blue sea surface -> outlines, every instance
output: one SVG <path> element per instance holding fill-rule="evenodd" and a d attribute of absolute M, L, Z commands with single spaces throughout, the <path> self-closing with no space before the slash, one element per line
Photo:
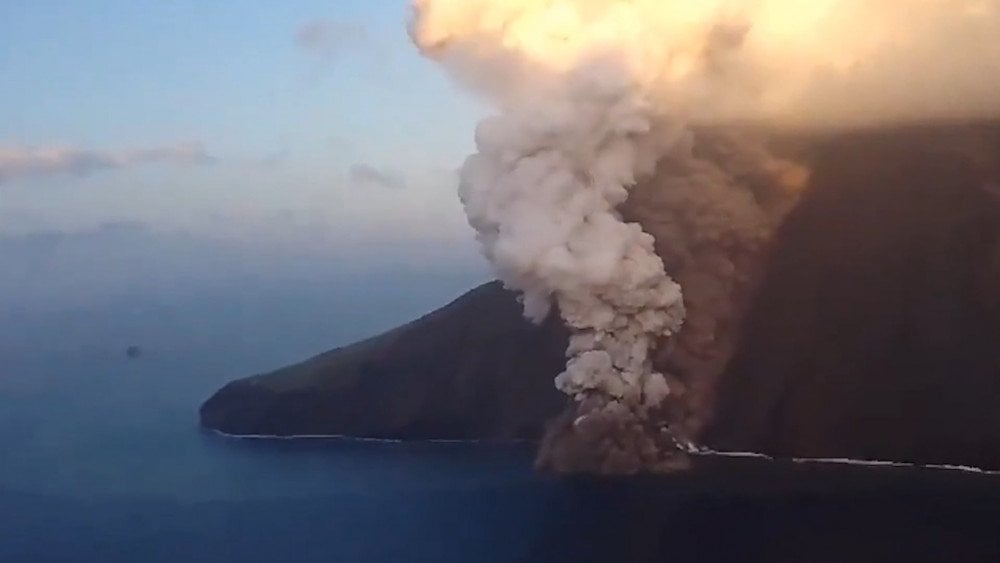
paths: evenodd
<path fill-rule="evenodd" d="M 198 405 L 229 380 L 267 370 L 370 334 L 444 302 L 450 288 L 446 285 L 437 292 L 403 299 L 380 316 L 367 304 L 331 303 L 321 292 L 238 299 L 223 294 L 158 303 L 145 297 L 49 314 L 8 312 L 0 345 L 0 562 L 86 561 L 115 562 L 480 561 L 536 561 L 548 526 L 561 526 L 559 515 L 573 499 L 562 486 L 533 476 L 529 449 L 461 444 L 361 443 L 335 440 L 265 441 L 229 439 L 198 428 Z M 129 360 L 124 349 L 140 345 L 141 356 Z"/>
<path fill-rule="evenodd" d="M 335 290 L 317 285 L 264 290 L 222 288 L 217 293 L 137 294 L 80 307 L 39 310 L 0 306 L 0 563 L 83 562 L 275 562 L 458 562 L 827 561 L 1000 561 L 1000 487 L 976 476 L 893 470 L 799 468 L 748 460 L 678 476 L 644 479 L 550 479 L 531 472 L 532 449 L 471 444 L 382 443 L 323 440 L 262 441 L 227 438 L 199 429 L 196 415 L 200 403 L 231 379 L 270 370 L 378 332 L 433 309 L 472 284 L 468 279 L 453 278 L 372 288 L 370 283 Z M 140 346 L 139 358 L 126 357 L 129 346 Z"/>

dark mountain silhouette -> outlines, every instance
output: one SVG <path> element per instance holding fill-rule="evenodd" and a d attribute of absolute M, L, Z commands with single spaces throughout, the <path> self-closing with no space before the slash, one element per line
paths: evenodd
<path fill-rule="evenodd" d="M 720 448 L 760 451 L 783 456 L 849 457 L 1000 467 L 1000 310 L 1000 198 L 990 183 L 997 180 L 995 163 L 1000 161 L 1000 138 L 996 128 L 967 126 L 948 128 L 911 128 L 857 133 L 830 139 L 814 149 L 812 189 L 783 225 L 763 286 L 745 324 L 741 345 L 720 386 L 715 425 L 706 439 Z"/>
<path fill-rule="evenodd" d="M 562 368 L 568 335 L 555 318 L 539 327 L 524 320 L 515 296 L 496 281 L 472 290 L 454 302 L 418 320 L 374 338 L 322 354 L 303 363 L 227 385 L 201 407 L 202 425 L 231 434 L 288 435 L 342 435 L 394 439 L 474 439 L 497 440 L 533 439 L 540 435 L 545 421 L 560 409 L 564 397 L 554 388 L 553 375 Z"/>

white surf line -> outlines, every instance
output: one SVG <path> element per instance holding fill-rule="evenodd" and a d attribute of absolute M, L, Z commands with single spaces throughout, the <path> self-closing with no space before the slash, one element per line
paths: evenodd
<path fill-rule="evenodd" d="M 740 452 L 718 451 L 694 445 L 695 444 L 677 444 L 681 449 L 690 455 L 706 457 L 751 458 L 763 459 L 770 461 L 789 461 L 798 464 L 849 465 L 859 466 L 925 469 L 960 472 L 992 476 L 1000 476 L 1000 470 L 988 470 L 971 466 L 947 464 L 924 464 L 878 460 L 861 460 L 846 458 L 780 458 L 756 452 Z"/>
<path fill-rule="evenodd" d="M 523 440 L 488 441 L 471 439 L 433 439 L 411 440 L 362 437 L 334 434 L 327 435 L 321 434 L 281 435 L 247 434 L 232 434 L 215 429 L 210 430 L 215 434 L 228 439 L 262 441 L 311 441 L 334 440 L 350 442 L 395 444 L 410 443 L 457 444 L 523 444 L 529 441 Z"/>
<path fill-rule="evenodd" d="M 262 441 L 304 441 L 337 440 L 362 442 L 385 443 L 401 443 L 405 440 L 355 437 L 343 435 L 304 434 L 300 435 L 277 435 L 255 434 L 233 434 L 224 432 L 213 428 L 212 432 L 217 435 L 228 439 Z"/>
<path fill-rule="evenodd" d="M 708 457 L 739 458 L 752 458 L 770 461 L 789 461 L 800 464 L 843 465 L 941 470 L 995 476 L 1000 476 L 1000 470 L 988 470 L 971 466 L 944 464 L 923 464 L 877 460 L 859 460 L 847 458 L 781 458 L 755 452 L 720 451 L 698 446 L 692 443 L 677 443 L 678 449 L 693 456 Z M 525 444 L 527 440 L 515 440 L 500 442 L 485 442 L 481 440 L 441 439 L 410 440 L 370 438 L 331 434 L 275 435 L 249 434 L 231 434 L 212 428 L 213 433 L 228 439 L 262 441 L 304 441 L 337 440 L 350 442 L 395 444 L 410 443 L 469 444 Z"/>

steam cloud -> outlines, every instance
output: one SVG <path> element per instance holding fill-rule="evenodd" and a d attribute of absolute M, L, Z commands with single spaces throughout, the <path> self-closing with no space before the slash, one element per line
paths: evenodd
<path fill-rule="evenodd" d="M 751 122 L 802 128 L 846 127 L 933 118 L 952 119 L 1000 115 L 1000 0 L 916 0 L 905 2 L 906 25 L 900 25 L 901 2 L 890 0 L 751 1 L 611 0 L 415 0 L 411 36 L 424 54 L 442 63 L 460 82 L 492 101 L 499 113 L 481 122 L 476 131 L 477 152 L 462 167 L 460 195 L 486 255 L 505 284 L 522 291 L 526 316 L 539 322 L 554 304 L 572 332 L 566 370 L 556 378 L 557 387 L 576 399 L 576 408 L 551 430 L 540 454 L 540 464 L 566 470 L 627 471 L 668 468 L 684 460 L 676 453 L 698 434 L 711 403 L 711 388 L 732 352 L 744 309 L 755 288 L 769 240 L 809 178 L 805 168 L 777 158 L 732 124 Z"/>

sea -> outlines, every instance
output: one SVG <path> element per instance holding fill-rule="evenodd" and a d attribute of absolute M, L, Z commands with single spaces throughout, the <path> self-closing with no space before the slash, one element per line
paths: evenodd
<path fill-rule="evenodd" d="M 229 380 L 267 371 L 382 330 L 445 303 L 466 287 L 451 278 L 434 284 L 426 280 L 409 285 L 426 290 L 393 291 L 390 287 L 367 299 L 361 293 L 330 298 L 339 290 L 302 287 L 242 293 L 226 290 L 169 296 L 139 294 L 49 311 L 7 310 L 0 342 L 0 562 L 89 562 L 504 561 L 530 560 L 548 523 L 556 523 L 568 497 L 557 483 L 534 477 L 529 447 L 470 444 L 353 442 L 348 440 L 240 440 L 201 430 L 197 417 L 198 405 Z M 135 358 L 125 352 L 131 345 L 139 349 Z"/>
<path fill-rule="evenodd" d="M 197 410 L 202 401 L 231 379 L 267 371 L 371 334 L 429 310 L 457 295 L 468 280 L 412 284 L 429 289 L 416 293 L 383 288 L 375 300 L 356 295 L 332 300 L 325 288 L 301 288 L 235 293 L 230 290 L 173 296 L 134 294 L 83 306 L 37 311 L 8 307 L 0 327 L 0 562 L 180 562 L 233 563 L 357 562 L 772 561 L 997 561 L 1000 524 L 996 482 L 934 476 L 914 487 L 894 487 L 909 478 L 898 470 L 860 486 L 810 470 L 772 469 L 760 462 L 749 468 L 713 467 L 680 479 L 633 479 L 555 478 L 534 473 L 530 445 L 361 442 L 341 439 L 251 440 L 221 436 L 198 427 Z"/>

